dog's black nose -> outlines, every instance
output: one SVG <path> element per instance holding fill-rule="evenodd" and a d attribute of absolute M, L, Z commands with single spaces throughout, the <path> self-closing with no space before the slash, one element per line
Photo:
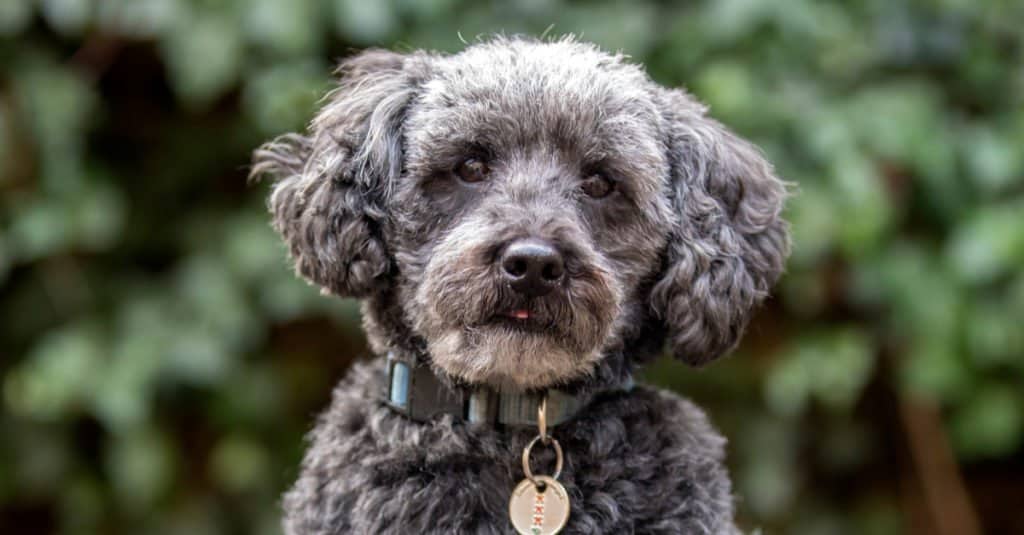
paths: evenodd
<path fill-rule="evenodd" d="M 561 281 L 565 273 L 563 256 L 556 248 L 547 242 L 537 239 L 521 239 L 512 242 L 507 246 L 500 259 L 503 274 L 515 291 L 531 297 L 539 297 L 547 294 Z"/>

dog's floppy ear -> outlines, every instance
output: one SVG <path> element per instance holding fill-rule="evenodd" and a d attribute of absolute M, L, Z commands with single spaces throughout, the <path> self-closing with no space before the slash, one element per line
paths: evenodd
<path fill-rule="evenodd" d="M 693 365 L 702 365 L 730 351 L 737 343 L 754 309 L 764 298 L 781 273 L 789 250 L 788 226 L 780 216 L 787 193 L 784 183 L 775 176 L 772 168 L 755 146 L 739 138 L 719 123 L 705 116 L 707 109 L 683 91 L 675 90 L 661 93 L 671 173 L 669 191 L 675 219 L 667 247 L 664 270 L 652 289 L 651 302 L 654 314 L 664 323 L 672 352 L 679 358 Z"/>
<path fill-rule="evenodd" d="M 380 232 L 380 221 L 384 218 L 390 184 L 400 175 L 402 163 L 402 124 L 406 108 L 414 95 L 417 79 L 410 62 L 422 67 L 421 58 L 379 50 L 368 50 L 344 61 L 338 69 L 339 85 L 327 98 L 327 102 L 312 122 L 307 133 L 284 135 L 256 149 L 251 177 L 270 176 L 275 180 L 269 202 L 275 228 L 287 243 L 298 273 L 328 291 L 341 296 L 365 297 L 383 287 L 391 267 L 391 260 Z"/>

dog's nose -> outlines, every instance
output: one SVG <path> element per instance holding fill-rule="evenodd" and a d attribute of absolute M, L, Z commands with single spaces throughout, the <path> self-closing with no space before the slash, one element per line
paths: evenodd
<path fill-rule="evenodd" d="M 521 239 L 508 244 L 500 259 L 503 274 L 515 291 L 531 297 L 538 297 L 548 294 L 562 279 L 565 273 L 563 256 L 556 248 L 546 241 L 535 239 Z"/>

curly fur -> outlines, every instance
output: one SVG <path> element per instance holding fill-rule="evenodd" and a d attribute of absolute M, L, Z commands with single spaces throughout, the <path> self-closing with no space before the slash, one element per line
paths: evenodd
<path fill-rule="evenodd" d="M 335 390 L 331 408 L 322 415 L 313 433 L 299 480 L 284 499 L 287 533 L 510 533 L 507 508 L 511 489 L 523 478 L 518 460 L 523 447 L 535 434 L 535 430 L 497 431 L 491 428 L 457 423 L 445 418 L 426 426 L 405 419 L 378 403 L 379 387 L 387 378 L 383 363 L 357 364 Z M 722 464 L 725 443 L 697 407 L 670 394 L 640 386 L 631 393 L 602 395 L 584 414 L 557 429 L 557 437 L 568 455 L 560 480 L 569 492 L 573 510 L 565 534 L 621 533 L 734 534 L 729 480 Z M 552 466 L 550 451 L 538 451 L 533 458 L 536 467 Z"/>
<path fill-rule="evenodd" d="M 685 92 L 659 87 L 636 65 L 569 38 L 551 42 L 496 37 L 451 56 L 370 50 L 345 61 L 339 70 L 340 82 L 305 134 L 288 134 L 257 149 L 252 175 L 274 178 L 269 208 L 300 275 L 332 294 L 362 298 L 364 323 L 374 353 L 398 352 L 422 360 L 453 387 L 529 390 L 557 387 L 571 391 L 602 391 L 621 382 L 667 344 L 678 358 L 698 366 L 733 349 L 751 316 L 781 272 L 789 247 L 787 227 L 780 215 L 787 191 L 758 150 L 706 116 L 707 109 Z M 299 480 L 284 500 L 288 533 L 508 532 L 507 498 L 520 475 L 516 458 L 533 431 L 485 428 L 444 419 L 425 424 L 404 420 L 381 404 L 386 380 L 380 361 L 354 369 L 335 391 L 334 402 L 315 428 Z M 564 480 L 574 509 L 566 532 L 733 533 L 730 483 L 722 464 L 724 442 L 697 407 L 668 393 L 639 388 L 628 394 L 606 394 L 556 431 L 569 456 Z M 565 258 L 567 280 L 548 296 L 527 299 L 515 293 L 498 275 L 495 259 L 507 242 L 526 236 L 551 242 Z M 452 171 L 467 156 L 488 162 L 491 174 L 483 184 L 460 183 Z M 579 183 L 596 171 L 614 179 L 614 193 L 601 200 L 585 197 Z M 522 329 L 497 321 L 505 311 L 529 307 L 534 328 Z"/>

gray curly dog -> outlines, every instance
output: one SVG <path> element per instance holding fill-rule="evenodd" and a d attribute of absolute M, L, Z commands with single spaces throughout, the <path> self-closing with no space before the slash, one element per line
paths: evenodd
<path fill-rule="evenodd" d="M 536 408 L 545 394 L 551 399 L 551 434 L 566 452 L 559 480 L 567 492 L 571 513 L 562 533 L 736 533 L 730 480 L 723 463 L 725 442 L 698 407 L 668 392 L 631 384 L 633 370 L 669 348 L 678 359 L 700 366 L 732 350 L 757 306 L 781 273 L 789 248 L 788 229 L 780 214 L 788 191 L 758 150 L 706 115 L 707 109 L 686 92 L 657 86 L 638 65 L 571 38 L 547 41 L 494 36 L 453 55 L 368 50 L 342 62 L 339 83 L 305 133 L 284 135 L 256 150 L 252 175 L 274 179 L 268 207 L 300 275 L 330 294 L 361 299 L 364 326 L 377 359 L 353 367 L 312 431 L 300 476 L 283 500 L 285 532 L 296 534 L 387 533 L 510 533 L 509 497 L 524 474 L 521 454 L 538 430 Z M 541 444 L 529 462 L 538 473 L 551 473 L 556 454 Z"/>

